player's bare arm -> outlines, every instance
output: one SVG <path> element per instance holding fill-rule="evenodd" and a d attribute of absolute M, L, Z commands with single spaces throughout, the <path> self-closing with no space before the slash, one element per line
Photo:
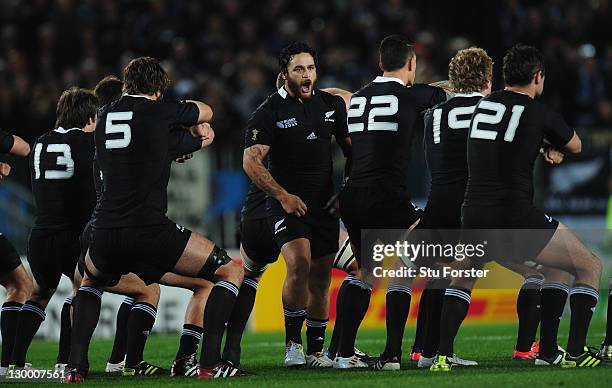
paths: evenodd
<path fill-rule="evenodd" d="M 18 136 L 14 135 L 13 134 L 14 142 L 13 146 L 11 149 L 9 153 L 18 156 L 25 157 L 29 155 L 31 149 L 28 143 Z"/>
<path fill-rule="evenodd" d="M 212 108 L 208 105 L 200 101 L 194 100 L 188 100 L 185 102 L 190 102 L 195 104 L 198 107 L 199 111 L 198 124 L 211 121 L 213 117 L 213 112 Z"/>
<path fill-rule="evenodd" d="M 580 138 L 576 132 L 575 131 L 572 137 L 569 142 L 562 147 L 563 150 L 573 154 L 577 154 L 581 152 L 582 148 L 582 144 Z"/>
<path fill-rule="evenodd" d="M 262 163 L 269 151 L 270 147 L 262 144 L 256 144 L 245 149 L 243 156 L 243 169 L 252 181 L 262 190 L 267 194 L 279 201 L 286 213 L 302 216 L 306 214 L 307 208 L 303 201 L 299 197 L 289 193 L 277 183 L 268 170 Z"/>

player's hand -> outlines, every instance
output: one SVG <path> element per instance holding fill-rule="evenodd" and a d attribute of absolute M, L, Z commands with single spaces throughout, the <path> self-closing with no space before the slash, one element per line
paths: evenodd
<path fill-rule="evenodd" d="M 542 154 L 545 161 L 550 164 L 559 164 L 563 162 L 564 158 L 564 154 L 560 151 L 553 148 L 547 148 L 543 150 Z"/>
<path fill-rule="evenodd" d="M 9 175 L 11 170 L 11 166 L 8 164 L 0 162 L 0 179 L 1 179 Z"/>
<path fill-rule="evenodd" d="M 206 123 L 202 123 L 191 127 L 189 129 L 191 133 L 194 137 L 199 138 L 203 141 L 203 147 L 207 147 L 214 141 L 215 133 L 210 124 Z"/>
<path fill-rule="evenodd" d="M 327 201 L 327 202 L 324 207 L 324 211 L 325 210 L 331 215 L 338 218 L 340 217 L 339 204 L 339 200 L 338 200 L 340 192 L 339 192 L 335 194 Z"/>
<path fill-rule="evenodd" d="M 280 202 L 285 212 L 289 214 L 292 214 L 298 217 L 305 215 L 307 211 L 307 207 L 300 197 L 292 194 L 287 193 L 287 194 L 280 198 L 279 202 Z"/>
<path fill-rule="evenodd" d="M 175 159 L 175 162 L 180 163 L 185 163 L 185 162 L 193 157 L 193 154 L 191 153 L 189 154 L 183 155 Z"/>

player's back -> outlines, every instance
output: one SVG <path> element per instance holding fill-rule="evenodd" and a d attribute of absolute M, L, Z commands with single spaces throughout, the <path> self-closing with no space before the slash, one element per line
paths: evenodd
<path fill-rule="evenodd" d="M 96 207 L 94 226 L 98 228 L 118 228 L 130 226 L 163 224 L 168 221 L 165 215 L 166 205 L 166 192 L 169 175 L 169 135 L 171 128 L 177 125 L 193 126 L 197 121 L 199 112 L 195 104 L 174 102 L 156 101 L 143 96 L 124 95 L 122 98 L 100 109 L 96 130 L 96 142 L 97 160 L 105 183 L 100 200 Z"/>
<path fill-rule="evenodd" d="M 444 100 L 446 96 L 442 89 L 424 85 L 416 85 L 406 88 L 399 79 L 387 77 L 378 77 L 353 95 L 348 113 L 348 124 L 352 145 L 352 167 L 347 185 L 353 187 L 364 187 L 383 184 L 387 187 L 395 189 L 407 187 L 407 170 L 411 155 L 411 142 L 413 138 L 415 121 L 422 111 Z"/>
<path fill-rule="evenodd" d="M 81 230 L 87 222 L 95 204 L 95 194 L 92 173 L 92 164 L 94 152 L 94 134 L 84 132 L 77 128 L 67 129 L 60 127 L 42 135 L 37 139 L 29 159 L 32 188 L 37 209 L 34 229 L 41 229 L 60 230 L 64 229 Z"/>
<path fill-rule="evenodd" d="M 570 140 L 573 133 L 560 116 L 525 94 L 504 90 L 495 92 L 480 101 L 472 117 L 468 142 L 468 159 L 469 177 L 466 191 L 465 206 L 506 206 L 515 204 L 532 205 L 533 199 L 533 170 L 534 164 L 544 138 L 557 147 L 561 147 Z"/>
<path fill-rule="evenodd" d="M 469 94 L 457 94 L 451 99 L 437 105 L 425 114 L 424 144 L 426 160 L 431 176 L 431 186 L 430 195 L 434 197 L 452 191 L 458 191 L 462 201 L 468 177 L 467 154 L 467 138 L 472 114 L 483 95 L 479 93 L 471 93 Z"/>

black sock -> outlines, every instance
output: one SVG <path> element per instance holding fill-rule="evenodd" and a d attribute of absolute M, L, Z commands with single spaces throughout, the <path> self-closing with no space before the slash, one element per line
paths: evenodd
<path fill-rule="evenodd" d="M 386 345 L 382 355 L 387 358 L 401 356 L 402 343 L 405 326 L 409 311 L 411 299 L 411 290 L 409 287 L 400 285 L 389 285 L 386 291 Z"/>
<path fill-rule="evenodd" d="M 23 367 L 25 363 L 26 355 L 31 342 L 39 328 L 41 324 L 45 319 L 45 312 L 43 306 L 35 302 L 27 301 L 22 307 L 19 316 L 17 330 L 15 336 L 15 341 L 10 364 L 16 365 L 18 367 Z"/>
<path fill-rule="evenodd" d="M 240 361 L 241 347 L 240 347 L 242 336 L 254 305 L 258 285 L 258 281 L 250 277 L 245 277 L 242 284 L 227 326 L 227 331 L 223 354 L 223 359 L 231 362 L 235 365 L 239 365 Z"/>
<path fill-rule="evenodd" d="M 293 341 L 295 343 L 302 344 L 301 332 L 306 316 L 306 309 L 294 310 L 284 308 L 285 337 L 285 344 L 289 343 L 289 341 Z"/>
<path fill-rule="evenodd" d="M 319 319 L 310 317 L 306 317 L 306 322 L 307 351 L 306 354 L 311 355 L 318 352 L 321 352 L 323 349 L 326 328 L 328 323 L 328 319 Z"/>
<path fill-rule="evenodd" d="M 128 318 L 127 331 L 126 366 L 132 368 L 138 365 L 143 359 L 144 347 L 155 322 L 157 310 L 155 306 L 147 303 L 137 302 L 132 307 Z"/>
<path fill-rule="evenodd" d="M 437 354 L 441 355 L 448 356 L 453 356 L 453 343 L 461 324 L 465 318 L 469 308 L 471 297 L 471 291 L 465 289 L 447 288 L 445 292 L 441 318 L 440 341 Z"/>
<path fill-rule="evenodd" d="M 70 353 L 70 345 L 72 325 L 71 323 L 72 297 L 67 297 L 64 302 L 61 312 L 60 319 L 60 333 L 58 354 L 56 362 L 59 364 L 67 364 Z"/>
<path fill-rule="evenodd" d="M 611 279 L 609 286 L 609 291 L 607 311 L 606 335 L 606 336 L 603 342 L 604 345 L 612 345 L 612 281 Z"/>
<path fill-rule="evenodd" d="M 219 281 L 214 286 L 208 298 L 205 309 L 204 314 L 203 343 L 206 345 L 202 347 L 202 354 L 200 362 L 201 367 L 206 368 L 212 368 L 219 362 L 220 358 L 222 337 L 227 323 L 231 315 L 239 289 L 236 285 L 225 281 Z"/>
<path fill-rule="evenodd" d="M 422 352 L 422 356 L 431 358 L 434 357 L 438 348 L 440 339 L 440 322 L 444 300 L 445 289 L 448 285 L 449 281 L 445 279 L 436 279 L 434 280 L 430 280 L 427 285 L 428 295 L 426 300 L 421 299 L 420 304 L 425 303 L 427 307 L 427 315 L 426 319 L 427 323 L 427 328 Z"/>
<path fill-rule="evenodd" d="M 91 339 L 97 325 L 99 319 L 101 303 L 102 290 L 94 287 L 85 286 L 79 288 L 76 296 L 73 301 L 73 322 L 71 344 L 71 350 L 68 365 L 68 369 L 75 368 L 82 373 L 86 373 L 89 367 L 88 360 L 88 352 Z"/>
<path fill-rule="evenodd" d="M 427 287 L 425 287 L 422 292 L 420 298 L 418 306 L 416 327 L 415 334 L 414 342 L 412 346 L 412 352 L 419 352 L 419 353 L 423 351 L 426 337 L 426 333 L 429 326 L 427 323 L 428 310 L 428 305 L 427 301 L 431 290 Z"/>
<path fill-rule="evenodd" d="M 517 340 L 515 349 L 520 352 L 527 352 L 531 350 L 532 345 L 535 340 L 537 330 L 540 320 L 540 288 L 543 282 L 542 278 L 536 277 L 529 277 L 524 280 L 523 285 L 520 290 L 517 297 L 516 306 L 519 323 L 518 330 Z"/>
<path fill-rule="evenodd" d="M 344 300 L 345 291 L 350 281 L 354 279 L 354 277 L 348 274 L 345 279 L 341 285 L 338 291 L 336 298 L 336 317 L 332 334 L 328 348 L 331 358 L 333 359 L 338 351 L 341 329 L 342 325 L 341 320 L 341 305 Z"/>
<path fill-rule="evenodd" d="M 584 353 L 584 347 L 586 343 L 586 338 L 590 322 L 599 297 L 598 291 L 590 286 L 583 284 L 575 284 L 570 293 L 571 318 L 567 351 L 570 355 L 576 356 Z"/>
<path fill-rule="evenodd" d="M 2 306 L 0 318 L 0 330 L 2 338 L 2 347 L 1 366 L 5 368 L 9 366 L 13 349 L 18 326 L 18 322 L 21 308 L 23 304 L 16 302 L 5 302 Z"/>
<path fill-rule="evenodd" d="M 340 344 L 338 354 L 342 357 L 350 357 L 354 355 L 354 349 L 357 332 L 361 323 L 367 312 L 371 295 L 371 288 L 365 283 L 358 279 L 353 279 L 348 285 L 344 296 L 345 300 L 342 303 L 342 326 L 340 336 Z"/>
<path fill-rule="evenodd" d="M 108 363 L 117 364 L 122 362 L 126 355 L 129 316 L 134 303 L 134 299 L 130 297 L 126 297 L 117 311 L 115 336 L 112 351 Z"/>
<path fill-rule="evenodd" d="M 175 359 L 179 359 L 183 358 L 188 357 L 196 353 L 200 342 L 202 337 L 203 328 L 195 325 L 189 324 L 184 324 L 181 335 L 179 347 Z"/>
<path fill-rule="evenodd" d="M 540 331 L 539 354 L 545 357 L 550 357 L 556 354 L 558 347 L 557 340 L 559 325 L 567 299 L 569 291 L 569 286 L 562 283 L 545 281 L 542 285 L 540 290 L 541 300 L 540 316 L 541 315 Z"/>

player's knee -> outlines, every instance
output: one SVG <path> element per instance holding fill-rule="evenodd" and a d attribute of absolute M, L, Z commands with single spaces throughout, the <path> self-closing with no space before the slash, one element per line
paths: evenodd
<path fill-rule="evenodd" d="M 32 294 L 32 281 L 28 279 L 24 280 L 11 283 L 6 285 L 6 301 L 18 301 L 23 303 L 31 298 Z"/>
<path fill-rule="evenodd" d="M 212 251 L 207 258 L 203 266 L 199 272 L 198 271 L 197 277 L 210 281 L 214 278 L 215 272 L 221 267 L 226 265 L 225 269 L 229 272 L 237 271 L 231 266 L 235 264 L 224 249 L 222 249 L 215 245 Z M 242 267 L 243 266 L 239 266 L 241 271 L 243 272 Z"/>
<path fill-rule="evenodd" d="M 290 259 L 286 260 L 287 268 L 287 276 L 302 278 L 306 278 L 309 274 L 310 268 L 309 258 L 304 255 L 293 255 Z"/>
<path fill-rule="evenodd" d="M 133 298 L 139 302 L 145 302 L 155 306 L 158 304 L 160 297 L 161 292 L 159 284 L 154 283 L 142 288 L 140 293 Z"/>
<path fill-rule="evenodd" d="M 239 264 L 234 261 L 231 261 L 225 264 L 226 270 L 227 275 L 225 276 L 225 280 L 238 285 L 242 284 L 244 277 L 245 272 L 243 266 Z"/>

